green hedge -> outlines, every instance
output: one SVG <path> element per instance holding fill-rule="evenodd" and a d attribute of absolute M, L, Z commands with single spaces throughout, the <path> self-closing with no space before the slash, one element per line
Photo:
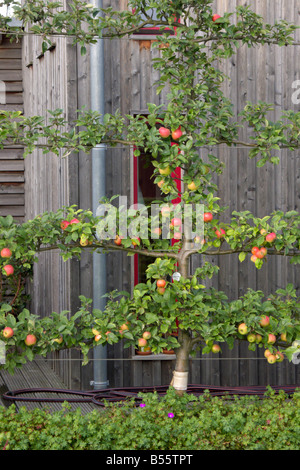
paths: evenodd
<path fill-rule="evenodd" d="M 277 394 L 270 388 L 262 398 L 254 396 L 228 397 L 212 397 L 208 392 L 199 397 L 189 395 L 178 398 L 171 389 L 163 398 L 154 393 L 140 394 L 141 401 L 138 406 L 133 406 L 133 400 L 121 405 L 107 403 L 105 407 L 87 414 L 82 414 L 79 408 L 72 412 L 68 404 L 64 404 L 61 411 L 52 412 L 38 408 L 33 411 L 22 408 L 17 412 L 15 406 L 0 409 L 0 448 L 10 450 L 298 450 L 300 446 L 300 389 L 290 398 L 283 392 Z"/>

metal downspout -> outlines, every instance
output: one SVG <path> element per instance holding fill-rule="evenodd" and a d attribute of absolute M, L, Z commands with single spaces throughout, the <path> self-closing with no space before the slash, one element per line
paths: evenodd
<path fill-rule="evenodd" d="M 103 116 L 105 103 L 104 96 L 104 53 L 103 40 L 100 39 L 90 47 L 90 94 L 91 100 L 90 107 L 92 111 L 96 111 Z M 99 200 L 106 195 L 106 163 L 105 159 L 106 155 L 106 149 L 104 144 L 99 144 L 91 151 L 92 163 L 92 210 L 95 217 L 99 204 Z M 102 253 L 93 253 L 93 307 L 97 309 L 104 310 L 106 302 L 105 298 L 101 298 L 106 292 L 106 256 Z M 94 348 L 94 379 L 91 383 L 95 389 L 101 389 L 106 388 L 108 384 L 107 377 L 107 355 L 106 346 L 99 345 Z M 102 0 L 94 0 L 94 6 L 99 9 L 102 8 Z"/>

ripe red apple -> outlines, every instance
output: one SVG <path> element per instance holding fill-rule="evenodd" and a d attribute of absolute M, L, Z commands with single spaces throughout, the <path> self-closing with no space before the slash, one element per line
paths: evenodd
<path fill-rule="evenodd" d="M 167 206 L 163 206 L 161 209 L 161 213 L 163 217 L 168 217 L 170 215 L 171 211 L 171 210 L 170 206 L 166 205 Z"/>
<path fill-rule="evenodd" d="M 172 217 L 171 224 L 174 227 L 180 227 L 182 223 L 181 219 L 177 217 L 173 218 Z"/>
<path fill-rule="evenodd" d="M 5 265 L 3 268 L 7 276 L 12 275 L 14 273 L 14 269 L 12 265 Z"/>
<path fill-rule="evenodd" d="M 269 325 L 270 324 L 270 320 L 268 316 L 262 316 L 260 321 L 260 325 L 263 327 L 265 327 Z"/>
<path fill-rule="evenodd" d="M 137 238 L 132 239 L 131 241 L 133 246 L 136 246 L 140 244 L 141 240 L 138 236 Z"/>
<path fill-rule="evenodd" d="M 205 212 L 203 216 L 203 218 L 204 222 L 208 222 L 212 220 L 213 218 L 213 217 L 212 213 L 208 212 Z"/>
<path fill-rule="evenodd" d="M 282 362 L 284 359 L 284 354 L 280 351 L 276 351 L 275 358 L 276 356 L 276 361 L 278 362 Z"/>
<path fill-rule="evenodd" d="M 114 241 L 114 243 L 118 246 L 120 246 L 122 243 L 122 237 L 120 237 L 117 235 Z"/>
<path fill-rule="evenodd" d="M 27 346 L 31 346 L 35 344 L 37 340 L 36 336 L 32 334 L 28 334 L 25 340 L 25 343 Z"/>
<path fill-rule="evenodd" d="M 214 14 L 212 17 L 212 21 L 214 22 L 218 19 L 222 17 L 221 16 L 217 14 Z"/>
<path fill-rule="evenodd" d="M 163 279 L 158 279 L 156 283 L 157 285 L 157 287 L 165 287 L 166 283 L 167 282 Z"/>
<path fill-rule="evenodd" d="M 247 325 L 245 323 L 241 323 L 238 327 L 238 330 L 240 334 L 245 335 L 247 334 L 248 330 Z"/>
<path fill-rule="evenodd" d="M 257 251 L 258 253 L 259 249 L 257 246 L 254 246 L 251 250 L 252 255 L 257 256 Z"/>
<path fill-rule="evenodd" d="M 219 239 L 225 236 L 226 233 L 224 229 L 221 228 L 220 230 L 216 229 L 215 232 L 218 239 Z"/>
<path fill-rule="evenodd" d="M 60 225 L 62 230 L 65 230 L 70 224 L 71 223 L 66 220 L 64 220 L 60 223 L 62 224 Z"/>
<path fill-rule="evenodd" d="M 178 140 L 182 135 L 182 132 L 180 126 L 178 126 L 180 127 L 172 132 L 172 137 L 174 140 Z"/>
<path fill-rule="evenodd" d="M 161 295 L 163 295 L 165 291 L 165 287 L 157 287 L 157 292 Z"/>
<path fill-rule="evenodd" d="M 212 349 L 211 349 L 213 353 L 217 353 L 221 351 L 221 349 L 219 345 L 217 344 L 213 344 L 212 347 Z"/>
<path fill-rule="evenodd" d="M 5 327 L 2 332 L 3 336 L 6 338 L 11 338 L 13 336 L 14 332 L 14 330 L 10 327 Z"/>
<path fill-rule="evenodd" d="M 274 334 L 270 333 L 268 336 L 268 341 L 266 341 L 270 344 L 274 344 L 276 341 L 276 336 Z"/>
<path fill-rule="evenodd" d="M 101 338 L 102 337 L 101 334 L 96 334 L 94 338 L 94 339 L 97 343 Z"/>
<path fill-rule="evenodd" d="M 257 252 L 256 254 L 257 258 L 262 259 L 266 256 L 267 252 L 267 249 L 265 247 L 261 247 Z"/>
<path fill-rule="evenodd" d="M 1 251 L 1 257 L 4 258 L 10 258 L 12 254 L 11 250 L 8 248 L 3 248 Z"/>
<path fill-rule="evenodd" d="M 166 176 L 170 175 L 172 170 L 171 169 L 168 165 L 167 167 L 161 168 L 159 168 L 159 173 L 162 175 Z"/>
<path fill-rule="evenodd" d="M 176 240 L 180 240 L 182 237 L 182 236 L 181 232 L 174 232 L 173 238 Z"/>
<path fill-rule="evenodd" d="M 267 348 L 264 352 L 264 356 L 267 358 L 272 354 L 270 350 L 268 349 Z"/>
<path fill-rule="evenodd" d="M 155 235 L 159 235 L 160 236 L 162 232 L 162 231 L 160 227 L 157 227 L 153 229 L 152 232 L 153 236 L 155 233 Z"/>
<path fill-rule="evenodd" d="M 147 340 L 151 338 L 151 333 L 149 331 L 145 331 L 142 336 L 143 336 L 143 339 Z"/>
<path fill-rule="evenodd" d="M 276 238 L 276 234 L 273 232 L 272 232 L 266 235 L 266 241 L 270 243 L 274 241 Z"/>
<path fill-rule="evenodd" d="M 139 338 L 138 342 L 138 346 L 141 347 L 143 347 L 147 345 L 147 340 L 144 338 Z"/>
<path fill-rule="evenodd" d="M 70 224 L 76 224 L 81 222 L 77 219 L 77 218 L 73 218 L 70 222 Z"/>
<path fill-rule="evenodd" d="M 163 179 L 161 180 L 157 183 L 157 184 L 160 189 L 163 185 L 165 181 Z"/>
<path fill-rule="evenodd" d="M 161 137 L 165 138 L 169 137 L 170 133 L 170 130 L 164 127 L 160 127 L 159 129 L 159 133 L 161 136 Z"/>
<path fill-rule="evenodd" d="M 267 360 L 269 364 L 273 364 L 277 362 L 276 355 L 272 354 L 270 354 L 267 358 Z"/>

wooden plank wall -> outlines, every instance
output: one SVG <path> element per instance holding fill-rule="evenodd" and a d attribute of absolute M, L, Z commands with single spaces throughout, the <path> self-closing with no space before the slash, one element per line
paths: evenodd
<path fill-rule="evenodd" d="M 25 180 L 23 152 L 22 148 L 15 146 L 10 146 L 0 150 L 0 216 L 12 215 L 16 221 L 20 222 L 24 221 L 25 209 L 24 182 Z M 11 42 L 7 37 L 0 35 L 0 76 L 1 84 L 3 81 L 5 95 L 0 103 L 0 109 L 4 110 L 23 111 L 23 98 L 22 67 L 22 42 Z"/>
<path fill-rule="evenodd" d="M 89 80 L 87 75 L 88 57 L 81 57 L 76 48 L 72 46 L 71 41 L 61 37 L 56 38 L 55 47 L 42 54 L 41 45 L 41 38 L 25 34 L 23 46 L 24 106 L 26 115 L 47 115 L 47 110 L 64 109 L 64 115 L 70 122 L 75 118 L 77 109 L 88 102 Z M 66 205 L 76 204 L 82 208 L 91 209 L 91 187 L 90 180 L 91 170 L 86 155 L 81 153 L 72 155 L 66 159 L 50 154 L 43 155 L 42 151 L 36 150 L 25 159 L 26 177 L 25 193 L 26 220 L 46 211 L 54 211 Z M 54 251 L 40 254 L 39 263 L 34 266 L 34 281 L 30 287 L 30 293 L 32 297 L 31 310 L 42 316 L 68 309 L 73 315 L 79 306 L 79 293 L 91 298 L 91 257 L 83 256 L 82 261 L 72 260 L 64 263 L 59 253 Z M 52 366 L 70 388 L 86 388 L 91 377 L 88 372 L 90 365 L 82 369 L 77 352 L 64 351 L 52 358 Z"/>
<path fill-rule="evenodd" d="M 233 210 L 250 210 L 259 217 L 276 210 L 299 209 L 299 167 L 296 154 L 281 152 L 281 164 L 275 168 L 269 165 L 257 170 L 255 163 L 247 158 L 247 152 L 244 148 L 230 149 L 221 147 L 217 149 L 203 149 L 203 156 L 209 151 L 215 152 L 225 163 L 224 173 L 219 179 L 219 195 L 222 204 L 230 206 L 223 219 L 227 220 Z M 56 48 L 41 55 L 39 38 L 25 37 L 23 51 L 24 87 L 24 105 L 26 114 L 40 114 L 47 109 L 63 108 L 70 119 L 83 104 L 89 105 L 89 55 L 81 57 L 76 48 L 62 38 L 56 39 Z M 297 48 L 284 48 L 265 46 L 253 49 L 241 48 L 236 56 L 220 65 L 231 79 L 223 84 L 233 103 L 237 114 L 247 101 L 267 100 L 276 103 L 274 115 L 279 116 L 281 109 L 291 108 L 292 81 L 297 78 Z M 146 111 L 148 103 L 164 103 L 166 93 L 157 96 L 152 85 L 157 76 L 150 61 L 159 51 L 153 48 L 150 39 L 134 39 L 105 40 L 105 111 L 113 113 L 118 109 L 124 114 Z M 65 204 L 77 203 L 82 208 L 91 208 L 91 162 L 88 155 L 80 154 L 65 160 L 35 153 L 26 159 L 26 219 L 45 210 L 55 210 Z M 215 385 L 276 384 L 299 383 L 299 373 L 295 366 L 285 363 L 268 366 L 261 352 L 249 353 L 244 346 L 236 345 L 233 351 L 224 350 L 222 356 L 199 356 L 190 363 L 190 382 Z M 35 272 L 36 281 L 32 287 L 34 311 L 44 315 L 67 308 L 74 311 L 79 293 L 91 297 L 92 258 L 87 252 L 80 262 L 63 263 L 56 252 L 41 256 Z M 270 260 L 259 273 L 248 260 L 241 264 L 235 256 L 212 260 L 221 266 L 220 275 L 211 282 L 213 286 L 226 292 L 231 299 L 245 293 L 248 286 L 269 293 L 291 281 L 299 289 L 299 268 L 292 268 L 284 259 Z M 173 358 L 163 359 L 132 360 L 131 351 L 120 344 L 108 348 L 108 376 L 110 387 L 169 384 L 173 366 Z M 107 151 L 107 195 L 125 194 L 132 203 L 132 175 L 133 157 L 130 149 L 119 146 Z M 107 255 L 107 289 L 131 290 L 133 281 L 132 259 L 117 253 Z M 81 369 L 76 354 L 63 353 L 53 365 L 69 386 L 86 389 L 92 377 L 91 365 Z M 255 0 L 250 5 L 269 22 L 282 18 L 298 23 L 298 9 L 295 0 Z M 215 0 L 215 9 L 219 14 L 234 10 L 236 5 L 246 3 L 239 0 Z M 103 5 L 115 8 L 126 8 L 126 0 L 105 0 Z M 202 262 L 198 257 L 193 257 L 192 268 Z M 241 136 L 246 138 L 248 129 L 244 129 Z"/>
<path fill-rule="evenodd" d="M 229 149 L 224 146 L 217 149 L 204 149 L 200 152 L 204 157 L 209 152 L 216 154 L 225 164 L 224 174 L 219 177 L 219 196 L 223 205 L 229 206 L 222 220 L 227 221 L 233 210 L 249 210 L 261 218 L 279 208 L 285 211 L 293 209 L 299 210 L 299 174 L 298 152 L 281 151 L 281 164 L 276 167 L 267 165 L 261 169 L 256 167 L 256 161 L 248 159 L 248 150 L 243 148 Z M 230 77 L 224 84 L 224 89 L 233 102 L 236 115 L 242 110 L 247 100 L 255 102 L 259 100 L 275 103 L 275 110 L 271 119 L 279 118 L 282 109 L 298 109 L 291 101 L 292 85 L 299 72 L 296 59 L 299 47 L 283 48 L 276 46 L 263 46 L 249 49 L 245 46 L 240 49 L 235 57 L 218 65 Z M 151 66 L 151 59 L 159 52 L 151 47 L 151 41 L 143 39 L 105 41 L 106 61 L 106 112 L 113 112 L 118 109 L 125 113 L 143 112 L 150 101 L 159 104 L 164 101 L 165 95 L 156 96 L 152 83 L 158 76 Z M 246 344 L 236 344 L 232 352 L 225 347 L 221 356 L 199 354 L 190 363 L 190 383 L 203 383 L 219 385 L 274 384 L 299 383 L 299 372 L 296 367 L 286 361 L 272 367 L 267 364 L 261 350 L 249 352 Z M 283 258 L 271 259 L 259 272 L 248 259 L 241 264 L 236 256 L 225 256 L 212 260 L 220 266 L 220 274 L 212 281 L 211 285 L 225 292 L 232 299 L 244 294 L 248 287 L 270 293 L 291 281 L 299 291 L 299 267 L 293 267 Z M 164 384 L 170 382 L 173 360 L 129 360 L 131 353 L 120 344 L 109 350 L 109 359 L 119 358 L 109 364 L 109 378 L 111 386 Z M 299 12 L 295 1 L 279 0 L 256 0 L 250 4 L 270 24 L 281 18 L 299 24 Z M 109 170 L 107 174 L 109 194 L 119 193 L 126 194 L 128 178 L 120 178 L 119 168 L 127 172 L 128 159 L 132 161 L 132 156 L 127 149 L 110 150 L 108 161 Z M 123 266 L 118 268 L 121 255 L 111 255 L 109 282 L 111 288 L 126 288 L 127 280 Z M 213 9 L 221 15 L 227 11 L 233 12 L 236 6 L 246 4 L 240 0 L 216 0 Z M 241 129 L 241 140 L 246 140 L 250 129 Z M 192 269 L 202 261 L 199 256 L 192 259 Z M 115 7 L 120 3 L 112 1 L 108 3 Z"/>

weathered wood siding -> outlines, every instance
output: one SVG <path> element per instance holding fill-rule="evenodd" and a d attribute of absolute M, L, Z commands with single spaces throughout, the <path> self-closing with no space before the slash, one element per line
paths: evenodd
<path fill-rule="evenodd" d="M 22 222 L 24 220 L 25 210 L 24 182 L 25 180 L 23 152 L 22 148 L 15 146 L 10 146 L 0 150 L 0 216 L 12 215 L 16 221 Z M 0 105 L 0 109 L 8 111 L 10 110 L 23 111 L 23 98 L 22 67 L 22 42 L 11 42 L 7 37 L 0 35 L 0 87 L 1 92 Z"/>
<path fill-rule="evenodd" d="M 212 151 L 226 163 L 224 173 L 219 179 L 220 204 L 230 205 L 223 219 L 227 221 L 232 210 L 250 210 L 260 218 L 276 209 L 288 210 L 293 209 L 299 210 L 299 187 L 300 175 L 296 152 L 281 151 L 281 163 L 276 167 L 268 165 L 261 169 L 256 168 L 256 161 L 247 159 L 248 151 L 242 148 L 231 149 L 221 147 L 217 149 L 204 149 L 203 154 Z M 89 54 L 82 58 L 76 48 L 63 38 L 57 38 L 55 49 L 41 55 L 39 38 L 25 37 L 23 47 L 25 114 L 42 114 L 48 109 L 63 108 L 69 120 L 82 105 L 89 105 Z M 275 103 L 274 117 L 278 117 L 282 109 L 297 108 L 291 101 L 292 85 L 298 74 L 297 56 L 300 47 L 261 46 L 251 50 L 243 46 L 236 56 L 220 65 L 230 78 L 223 84 L 235 107 L 236 113 L 240 112 L 247 100 L 253 101 L 264 100 Z M 114 113 L 117 109 L 126 114 L 146 111 L 149 102 L 160 104 L 165 100 L 165 92 L 157 97 L 153 84 L 157 77 L 150 60 L 160 51 L 153 49 L 151 40 L 134 38 L 118 40 L 105 40 L 105 112 Z M 54 210 L 63 205 L 76 203 L 83 208 L 91 208 L 91 161 L 89 155 L 72 156 L 66 160 L 34 152 L 26 161 L 26 219 L 46 210 Z M 271 366 L 267 365 L 261 351 L 250 353 L 244 345 L 236 345 L 232 352 L 224 348 L 221 356 L 199 356 L 190 362 L 190 383 L 233 385 L 258 384 L 286 384 L 299 383 L 299 372 L 295 366 L 285 362 Z M 36 281 L 32 287 L 34 311 L 42 315 L 67 308 L 73 312 L 78 303 L 78 293 L 91 297 L 92 258 L 87 252 L 80 261 L 63 263 L 57 253 L 48 253 L 41 256 L 35 272 Z M 270 293 L 292 281 L 299 290 L 299 267 L 291 267 L 284 258 L 272 259 L 258 272 L 248 259 L 241 264 L 235 255 L 213 260 L 221 266 L 220 274 L 212 282 L 213 286 L 225 291 L 228 296 L 233 299 L 245 293 L 248 287 Z M 167 384 L 170 380 L 174 363 L 172 358 L 132 359 L 131 352 L 120 344 L 108 348 L 108 377 L 110 386 L 149 385 Z M 130 149 L 121 146 L 107 150 L 107 195 L 127 195 L 131 203 L 133 195 L 133 157 Z M 76 353 L 62 353 L 54 365 L 69 386 L 86 389 L 93 378 L 91 365 L 81 369 Z M 132 289 L 133 277 L 132 259 L 118 253 L 107 254 L 107 289 Z M 282 18 L 298 23 L 298 8 L 295 0 L 258 0 L 251 2 L 252 7 L 269 22 Z M 238 0 L 216 0 L 215 9 L 221 15 L 226 11 L 233 11 L 236 5 L 246 3 Z M 126 0 L 104 0 L 104 6 L 125 8 Z M 201 257 L 193 257 L 192 268 L 201 262 Z M 246 139 L 248 129 L 242 129 L 241 136 Z"/>

